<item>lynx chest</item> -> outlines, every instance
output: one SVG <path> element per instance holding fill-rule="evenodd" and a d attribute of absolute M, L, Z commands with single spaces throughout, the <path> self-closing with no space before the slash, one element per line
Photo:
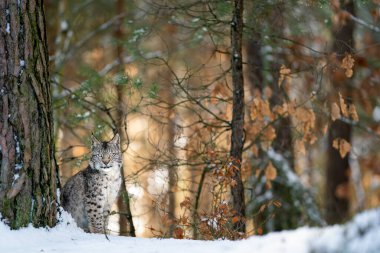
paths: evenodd
<path fill-rule="evenodd" d="M 95 170 L 88 174 L 86 178 L 86 194 L 87 202 L 96 205 L 97 209 L 101 208 L 104 211 L 108 211 L 112 206 L 115 201 L 116 201 L 121 184 L 121 175 L 119 169 L 117 168 L 105 172 L 103 171 L 97 171 Z"/>

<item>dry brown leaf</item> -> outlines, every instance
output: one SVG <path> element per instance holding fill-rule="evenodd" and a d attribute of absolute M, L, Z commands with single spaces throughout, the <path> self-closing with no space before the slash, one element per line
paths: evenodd
<path fill-rule="evenodd" d="M 238 216 L 234 216 L 231 220 L 232 223 L 234 224 L 240 221 L 242 219 Z"/>
<path fill-rule="evenodd" d="M 284 80 L 287 81 L 291 78 L 289 76 L 291 72 L 292 71 L 288 68 L 287 68 L 283 65 L 281 65 L 280 70 L 280 76 L 278 82 L 278 86 L 280 87 L 282 85 Z"/>
<path fill-rule="evenodd" d="M 274 112 L 277 114 L 282 115 L 286 114 L 288 111 L 288 104 L 286 103 L 285 102 L 282 106 L 278 105 L 274 106 L 273 111 Z"/>
<path fill-rule="evenodd" d="M 253 102 L 251 109 L 251 119 L 253 120 L 257 119 L 261 120 L 265 117 L 268 116 L 271 120 L 272 118 L 272 114 L 270 108 L 269 102 L 267 100 L 263 100 L 260 98 L 255 98 L 254 97 Z"/>
<path fill-rule="evenodd" d="M 339 143 L 340 139 L 338 138 L 336 139 L 334 139 L 333 142 L 332 146 L 336 149 L 339 150 L 339 145 L 340 141 Z"/>
<path fill-rule="evenodd" d="M 169 215 L 165 213 L 162 217 L 162 223 L 166 225 L 170 225 L 174 224 L 174 221 L 173 220 L 169 218 Z"/>
<path fill-rule="evenodd" d="M 344 157 L 348 154 L 346 153 L 349 153 L 351 148 L 351 144 L 346 141 L 347 140 L 342 139 L 340 145 L 340 149 L 339 149 L 341 157 L 343 158 Z"/>
<path fill-rule="evenodd" d="M 310 122 L 310 125 L 315 125 L 315 116 L 314 112 L 310 109 L 302 107 L 300 107 L 296 109 L 295 113 L 295 117 L 298 121 L 303 122 Z"/>
<path fill-rule="evenodd" d="M 233 109 L 233 105 L 229 103 L 226 105 L 226 109 L 224 113 L 224 114 L 227 119 L 230 119 L 232 116 Z"/>
<path fill-rule="evenodd" d="M 334 102 L 331 106 L 331 117 L 334 122 L 335 120 L 340 118 L 341 116 L 340 110 L 338 105 Z"/>
<path fill-rule="evenodd" d="M 186 207 L 184 208 L 190 209 L 191 207 L 191 201 L 189 197 L 185 197 L 184 201 L 181 202 L 180 205 L 181 208 Z"/>
<path fill-rule="evenodd" d="M 218 95 L 220 90 L 220 86 L 218 85 L 217 84 L 211 92 L 211 96 L 210 100 L 211 104 L 215 105 L 216 104 L 217 104 L 219 99 L 217 98 L 217 94 Z"/>
<path fill-rule="evenodd" d="M 310 132 L 310 130 L 314 129 L 316 124 L 316 118 L 314 112 L 310 109 L 302 107 L 300 107 L 296 109 L 294 116 L 296 120 L 296 122 L 295 126 L 297 130 L 297 131 L 302 132 L 306 135 Z"/>
<path fill-rule="evenodd" d="M 265 210 L 266 206 L 266 204 L 265 204 L 261 205 L 261 207 L 259 209 L 260 214 L 261 213 Z"/>
<path fill-rule="evenodd" d="M 174 229 L 174 237 L 177 239 L 183 239 L 184 237 L 184 230 L 182 228 L 178 227 Z"/>
<path fill-rule="evenodd" d="M 310 132 L 306 135 L 306 139 L 307 139 L 309 144 L 311 145 L 315 143 L 318 139 L 317 139 L 316 135 L 311 132 Z"/>
<path fill-rule="evenodd" d="M 257 145 L 253 145 L 251 149 L 252 152 L 255 157 L 258 157 L 258 150 L 259 152 Z"/>
<path fill-rule="evenodd" d="M 211 92 L 211 96 L 213 97 L 217 97 L 219 95 L 222 97 L 228 97 L 230 96 L 230 92 L 227 87 L 227 86 L 222 83 L 217 83 L 214 87 L 212 91 Z"/>
<path fill-rule="evenodd" d="M 348 69 L 345 71 L 345 75 L 350 78 L 351 77 L 353 76 L 353 70 L 352 69 Z"/>
<path fill-rule="evenodd" d="M 274 140 L 276 137 L 276 132 L 274 127 L 270 126 L 269 126 L 264 130 L 263 135 L 265 138 L 265 140 L 270 141 L 270 142 Z"/>
<path fill-rule="evenodd" d="M 266 99 L 265 101 L 262 101 L 261 111 L 260 111 L 263 117 L 264 116 L 269 116 L 267 117 L 271 118 L 271 113 L 272 115 L 269 103 Z"/>
<path fill-rule="evenodd" d="M 328 128 L 328 124 L 325 124 L 322 128 L 322 133 L 324 136 L 327 132 Z"/>
<path fill-rule="evenodd" d="M 232 179 L 230 183 L 231 187 L 234 187 L 232 188 L 236 187 L 237 183 L 237 181 L 233 179 Z"/>
<path fill-rule="evenodd" d="M 250 109 L 250 112 L 251 120 L 256 120 L 258 116 L 258 110 L 254 107 L 256 106 L 252 106 Z"/>
<path fill-rule="evenodd" d="M 339 102 L 341 111 L 344 117 L 349 117 L 348 110 L 348 108 L 345 102 L 343 97 L 342 96 L 340 92 L 339 95 Z"/>
<path fill-rule="evenodd" d="M 266 168 L 265 173 L 265 174 L 267 181 L 270 180 L 274 180 L 277 176 L 277 171 L 275 167 L 273 166 L 272 162 L 269 162 Z"/>
<path fill-rule="evenodd" d="M 338 150 L 342 158 L 343 158 L 349 153 L 351 148 L 351 144 L 349 143 L 344 139 L 340 138 L 335 138 L 333 142 L 333 147 Z"/>
<path fill-rule="evenodd" d="M 305 133 L 309 131 L 310 129 L 314 129 L 316 124 L 316 119 L 314 111 L 311 109 L 307 109 L 307 117 L 308 121 L 307 119 L 304 129 Z"/>
<path fill-rule="evenodd" d="M 252 136 L 256 136 L 260 131 L 261 133 L 261 131 L 263 127 L 263 123 L 259 121 L 255 121 L 251 126 L 249 130 L 249 131 Z"/>
<path fill-rule="evenodd" d="M 353 121 L 359 121 L 359 117 L 357 113 L 355 105 L 351 104 L 349 104 L 348 111 L 348 112 L 350 116 Z"/>
<path fill-rule="evenodd" d="M 353 69 L 355 60 L 354 60 L 350 54 L 347 54 L 343 59 L 341 65 L 342 68 L 345 69 L 345 74 L 348 78 L 352 77 L 353 73 Z"/>
<path fill-rule="evenodd" d="M 189 222 L 189 218 L 187 216 L 184 216 L 180 217 L 178 221 L 180 224 L 187 225 Z"/>
<path fill-rule="evenodd" d="M 261 172 L 261 170 L 257 168 L 255 171 L 255 177 L 258 178 Z"/>

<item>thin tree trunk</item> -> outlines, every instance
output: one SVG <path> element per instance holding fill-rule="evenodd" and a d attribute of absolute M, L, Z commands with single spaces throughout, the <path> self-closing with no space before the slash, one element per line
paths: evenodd
<path fill-rule="evenodd" d="M 0 178 L 0 212 L 10 226 L 15 229 L 25 226 L 31 223 L 35 226 L 54 226 L 56 222 L 57 198 L 57 188 L 58 180 L 57 167 L 54 157 L 54 147 L 51 91 L 48 68 L 48 52 L 45 25 L 44 11 L 42 1 L 36 0 L 23 1 L 11 0 L 1 0 L 0 5 L 0 25 L 1 29 L 0 48 L 0 158 L 1 165 Z"/>
<path fill-rule="evenodd" d="M 170 164 L 168 168 L 169 190 L 169 205 L 168 210 L 170 220 L 174 220 L 176 216 L 176 200 L 177 176 L 177 166 L 176 166 L 171 162 L 168 164 Z M 169 110 L 168 113 L 168 152 L 169 154 L 174 156 L 175 152 L 174 148 L 175 128 L 174 122 L 171 118 L 171 114 L 172 110 Z M 169 233 L 172 238 L 174 231 L 174 224 L 171 224 L 170 227 Z M 169 99 L 168 104 L 170 105 L 174 104 L 173 97 L 170 93 L 169 95 Z M 170 91 L 170 89 L 167 90 Z"/>
<path fill-rule="evenodd" d="M 176 165 L 176 161 L 175 138 L 176 134 L 175 123 L 175 119 L 172 115 L 175 113 L 175 109 L 173 105 L 175 104 L 175 97 L 173 94 L 174 89 L 172 88 L 173 70 L 171 69 L 166 69 L 163 74 L 164 81 L 163 86 L 160 96 L 168 108 L 166 114 L 166 124 L 164 136 L 165 136 L 165 141 L 167 145 L 165 151 L 169 161 L 167 161 L 168 167 L 168 215 L 170 220 L 175 220 L 176 214 L 177 199 L 176 199 L 178 179 L 178 166 Z M 170 56 L 176 49 L 176 44 L 175 40 L 176 30 L 172 24 L 168 24 L 165 28 L 168 39 L 166 40 L 166 44 L 167 50 Z M 173 237 L 174 233 L 175 225 L 174 223 L 169 226 L 168 236 Z M 169 64 L 166 68 L 172 68 Z"/>
<path fill-rule="evenodd" d="M 291 122 L 290 117 L 283 117 L 274 125 L 276 132 L 277 136 L 272 143 L 272 146 L 275 151 L 283 155 L 289 163 L 290 168 L 294 170 L 294 158 L 292 140 Z M 284 85 L 279 86 L 278 81 L 279 73 L 275 73 L 273 82 L 269 82 L 269 86 L 272 91 L 272 95 L 270 101 L 271 109 L 277 105 L 281 106 L 288 98 Z M 284 2 L 283 4 L 279 4 L 271 13 L 271 17 L 270 19 L 278 32 L 278 35 L 283 36 L 286 29 L 286 22 L 284 14 L 286 11 Z M 278 60 L 271 63 L 271 68 L 276 69 L 280 69 L 281 64 Z M 277 57 L 281 57 L 280 55 Z"/>
<path fill-rule="evenodd" d="M 231 41 L 232 53 L 231 58 L 233 89 L 233 112 L 231 124 L 232 129 L 231 138 L 230 156 L 233 158 L 233 164 L 236 169 L 233 178 L 236 182 L 236 186 L 231 187 L 231 191 L 233 202 L 233 210 L 236 216 L 240 218 L 240 220 L 234 224 L 234 230 L 245 233 L 245 209 L 244 188 L 241 173 L 242 156 L 244 141 L 244 81 L 243 76 L 242 53 L 243 18 L 243 0 L 235 0 L 234 3 L 233 16 L 231 24 Z"/>
<path fill-rule="evenodd" d="M 200 180 L 198 185 L 197 190 L 195 194 L 195 198 L 194 209 L 192 214 L 193 230 L 193 239 L 197 240 L 199 235 L 197 225 L 198 225 L 196 221 L 198 220 L 198 213 L 200 204 L 200 200 L 206 177 L 206 174 L 211 170 L 207 167 L 203 168 Z"/>
<path fill-rule="evenodd" d="M 247 62 L 248 72 L 247 76 L 250 84 L 249 86 L 252 98 L 254 96 L 256 91 L 260 91 L 262 94 L 264 84 L 264 80 L 262 70 L 263 72 L 263 60 L 261 54 L 261 38 L 260 34 L 256 33 L 250 36 L 253 36 L 246 41 L 246 46 Z"/>
<path fill-rule="evenodd" d="M 129 195 L 126 188 L 125 177 L 124 172 L 124 168 L 121 168 L 122 181 L 120 191 L 120 196 L 117 201 L 118 209 L 120 214 L 119 217 L 120 235 L 125 235 L 135 237 L 135 229 L 131 212 Z M 120 136 L 122 145 L 123 152 L 125 151 L 123 145 L 127 142 L 126 115 L 127 117 L 126 108 L 124 94 L 124 85 L 117 85 L 116 89 L 117 95 L 117 130 Z M 123 38 L 123 31 L 122 27 L 123 19 L 120 19 L 117 24 L 115 33 L 115 37 L 117 40 L 116 52 L 116 56 L 120 64 L 119 71 L 124 72 L 123 55 L 123 48 L 121 42 Z M 116 5 L 116 15 L 120 15 L 124 9 L 124 0 L 117 0 Z"/>
<path fill-rule="evenodd" d="M 326 220 L 329 224 L 340 223 L 347 219 L 349 214 L 349 196 L 346 194 L 338 194 L 338 191 L 345 192 L 344 189 L 348 189 L 349 177 L 349 153 L 343 158 L 340 157 L 339 151 L 333 148 L 333 141 L 337 138 L 342 138 L 349 142 L 351 139 L 351 126 L 344 122 L 337 120 L 330 125 L 328 136 L 328 150 L 326 174 L 326 190 L 325 194 L 326 208 Z M 337 53 L 339 58 L 343 58 L 344 54 L 353 52 L 354 42 L 353 34 L 354 30 L 354 24 L 352 20 L 347 20 L 337 29 L 333 29 L 334 36 L 333 51 Z M 349 78 L 343 81 L 337 80 L 332 79 L 333 87 L 340 91 L 346 99 L 350 99 L 352 96 L 352 90 Z M 341 1 L 341 9 L 345 10 L 354 15 L 354 5 L 353 1 Z M 352 102 L 348 100 L 347 102 Z"/>

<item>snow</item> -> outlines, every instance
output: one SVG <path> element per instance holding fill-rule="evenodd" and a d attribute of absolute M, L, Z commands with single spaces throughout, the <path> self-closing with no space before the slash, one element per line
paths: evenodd
<path fill-rule="evenodd" d="M 142 187 L 135 184 L 133 185 L 131 185 L 127 187 L 128 192 L 131 198 L 142 198 L 144 194 L 144 189 Z"/>
<path fill-rule="evenodd" d="M 68 25 L 69 26 L 67 21 L 66 20 L 62 20 L 60 24 L 60 27 L 62 31 L 66 31 L 68 29 Z"/>
<path fill-rule="evenodd" d="M 6 25 L 6 33 L 10 34 L 10 25 L 8 22 Z"/>
<path fill-rule="evenodd" d="M 147 187 L 148 192 L 152 195 L 160 195 L 168 191 L 168 183 L 167 185 L 168 179 L 168 170 L 166 166 L 160 168 L 158 168 L 151 172 L 147 179 L 148 183 L 148 189 Z"/>
<path fill-rule="evenodd" d="M 379 122 L 380 120 L 380 106 L 376 106 L 373 111 L 372 115 L 374 120 L 377 122 Z"/>
<path fill-rule="evenodd" d="M 188 137 L 187 137 L 183 135 L 182 135 L 176 139 L 174 145 L 177 147 L 182 149 L 185 148 L 188 142 Z"/>
<path fill-rule="evenodd" d="M 14 174 L 12 186 L 14 183 L 20 176 L 17 172 L 16 174 Z"/>
<path fill-rule="evenodd" d="M 277 153 L 273 148 L 270 148 L 267 153 L 269 157 L 270 158 L 279 163 L 283 165 L 283 169 L 285 172 L 287 179 L 286 181 L 292 184 L 295 184 L 299 182 L 299 179 L 297 175 L 291 170 L 289 165 L 288 163 L 281 154 Z"/>
<path fill-rule="evenodd" d="M 355 217 L 353 221 L 344 226 L 336 226 L 325 229 L 324 233 L 321 233 L 313 242 L 312 246 L 315 252 L 323 252 L 334 253 L 343 252 L 347 253 L 364 252 L 372 253 L 380 252 L 380 242 L 379 238 L 380 234 L 380 209 L 367 211 Z"/>
<path fill-rule="evenodd" d="M 33 252 L 90 252 L 94 253 L 101 252 L 113 253 L 126 252 L 153 253 L 177 253 L 180 249 L 181 253 L 192 252 L 203 253 L 249 253 L 253 252 L 268 253 L 336 253 L 340 252 L 351 253 L 357 252 L 366 253 L 380 252 L 380 209 L 365 212 L 356 216 L 352 221 L 345 225 L 327 227 L 323 228 L 312 228 L 304 227 L 296 230 L 271 233 L 264 236 L 253 236 L 245 240 L 237 241 L 220 240 L 216 241 L 206 241 L 163 239 L 118 237 L 110 235 L 108 241 L 104 235 L 85 233 L 76 226 L 70 215 L 62 211 L 61 222 L 55 228 L 34 228 L 30 226 L 19 230 L 11 230 L 5 224 L 0 222 L 0 252 L 10 252 L 14 253 Z"/>

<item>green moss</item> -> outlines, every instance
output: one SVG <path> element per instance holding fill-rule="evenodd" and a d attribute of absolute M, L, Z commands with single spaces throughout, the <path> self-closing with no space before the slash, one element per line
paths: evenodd
<path fill-rule="evenodd" d="M 2 205 L 2 215 L 3 217 L 11 220 L 10 217 L 11 219 L 11 213 L 12 215 L 11 211 L 12 209 L 11 207 L 12 203 L 11 203 L 12 201 L 7 198 L 4 198 Z"/>
<path fill-rule="evenodd" d="M 20 197 L 20 195 L 15 199 L 11 199 L 5 198 L 3 202 L 3 208 L 2 213 L 3 217 L 10 221 L 9 227 L 10 225 L 11 229 L 18 229 L 27 226 L 29 223 L 29 212 L 31 204 L 31 199 L 26 197 Z"/>
<path fill-rule="evenodd" d="M 20 194 L 15 202 L 15 206 L 14 207 L 16 211 L 16 215 L 14 221 L 14 225 L 13 223 L 12 228 L 17 229 L 23 227 L 27 227 L 30 222 L 30 212 L 32 201 L 30 197 L 24 195 L 20 196 Z"/>

